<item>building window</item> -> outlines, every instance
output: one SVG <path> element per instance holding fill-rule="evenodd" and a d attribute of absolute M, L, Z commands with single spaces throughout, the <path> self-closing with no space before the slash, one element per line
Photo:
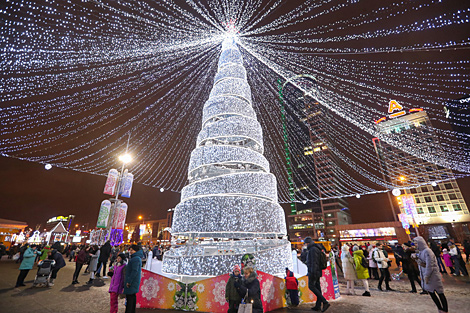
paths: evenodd
<path fill-rule="evenodd" d="M 423 208 L 422 207 L 418 207 L 416 208 L 417 210 L 418 215 L 419 214 L 423 214 L 424 212 Z"/>
<path fill-rule="evenodd" d="M 446 189 L 453 189 L 453 187 L 451 183 L 447 183 L 444 185 Z"/>
<path fill-rule="evenodd" d="M 430 196 L 428 196 L 424 198 L 426 202 L 432 202 L 432 200 Z"/>
<path fill-rule="evenodd" d="M 449 194 L 449 199 L 452 200 L 456 200 L 457 198 L 456 194 Z"/>
<path fill-rule="evenodd" d="M 444 201 L 444 199 L 443 195 L 437 195 L 436 198 L 437 196 L 437 201 Z"/>
<path fill-rule="evenodd" d="M 440 208 L 441 212 L 448 212 L 449 211 L 447 207 L 448 206 L 442 205 L 440 205 Z"/>
<path fill-rule="evenodd" d="M 328 226 L 331 226 L 335 225 L 334 221 L 329 221 L 327 222 Z"/>
<path fill-rule="evenodd" d="M 424 187 L 421 187 L 421 192 L 428 192 L 429 191 L 427 187 L 426 186 L 422 186 Z"/>
<path fill-rule="evenodd" d="M 433 186 L 434 191 L 439 191 L 440 189 L 441 188 L 437 185 L 435 186 Z"/>
<path fill-rule="evenodd" d="M 436 211 L 434 207 L 433 206 L 429 206 L 428 208 L 428 212 L 431 213 L 436 213 Z"/>
<path fill-rule="evenodd" d="M 462 211 L 462 209 L 460 205 L 461 204 L 453 204 L 453 210 L 456 211 Z"/>
<path fill-rule="evenodd" d="M 421 202 L 419 198 L 415 198 L 416 203 L 421 203 Z"/>
<path fill-rule="evenodd" d="M 417 193 L 417 190 L 415 188 L 411 188 L 410 191 L 412 193 Z"/>
<path fill-rule="evenodd" d="M 334 229 L 329 229 L 328 232 L 330 233 L 334 233 Z"/>

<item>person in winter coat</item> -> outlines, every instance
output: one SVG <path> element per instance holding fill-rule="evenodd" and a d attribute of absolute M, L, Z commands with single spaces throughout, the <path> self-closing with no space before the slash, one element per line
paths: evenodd
<path fill-rule="evenodd" d="M 364 296 L 371 296 L 369 288 L 368 279 L 369 277 L 368 268 L 365 268 L 362 264 L 362 259 L 366 260 L 364 256 L 364 252 L 363 250 L 358 248 L 359 247 L 354 247 L 353 250 L 353 257 L 355 265 L 355 270 L 357 278 L 361 280 L 365 288 L 365 292 L 361 295 Z M 364 261 L 367 262 L 369 261 Z"/>
<path fill-rule="evenodd" d="M 390 291 L 394 291 L 389 285 L 390 279 L 389 262 L 390 260 L 385 255 L 382 249 L 382 245 L 381 243 L 377 243 L 375 248 L 372 253 L 372 257 L 377 263 L 377 267 L 379 268 L 381 275 L 379 279 L 378 288 L 380 291 L 384 291 L 382 289 L 382 284 L 385 280 L 386 290 Z"/>
<path fill-rule="evenodd" d="M 373 252 L 374 246 L 370 245 L 369 244 L 368 251 L 369 252 L 367 257 L 369 264 L 369 269 L 368 267 L 369 272 L 369 276 L 374 278 L 374 280 L 379 280 L 378 270 L 377 267 L 377 263 L 373 260 L 372 255 L 373 257 Z"/>
<path fill-rule="evenodd" d="M 91 248 L 89 252 L 90 258 L 90 262 L 88 270 L 89 270 L 90 274 L 90 278 L 87 284 L 93 284 L 93 282 L 95 278 L 95 272 L 97 271 L 98 265 L 98 260 L 100 255 L 100 251 L 97 245 L 94 245 L 92 249 Z"/>
<path fill-rule="evenodd" d="M 89 248 L 83 245 L 77 255 L 76 262 L 76 267 L 75 271 L 73 275 L 73 279 L 72 284 L 78 284 L 78 277 L 81 270 L 87 259 L 88 252 Z"/>
<path fill-rule="evenodd" d="M 23 259 L 19 268 L 20 272 L 18 276 L 15 288 L 23 286 L 25 286 L 24 281 L 27 275 L 34 265 L 34 262 L 38 253 L 37 250 L 37 246 L 35 245 L 30 246 L 32 247 L 27 247 L 23 254 Z"/>
<path fill-rule="evenodd" d="M 133 244 L 129 249 L 130 259 L 126 267 L 125 278 L 124 292 L 123 292 L 126 296 L 127 304 L 125 313 L 135 313 L 136 305 L 136 295 L 139 290 L 141 278 L 141 273 L 143 253 L 139 245 Z"/>
<path fill-rule="evenodd" d="M 470 247 L 470 243 L 466 238 L 463 243 L 464 249 L 464 251 L 466 255 L 466 263 L 469 263 Z"/>
<path fill-rule="evenodd" d="M 61 252 L 56 249 L 52 249 L 49 253 L 48 259 L 51 259 L 55 261 L 55 263 L 53 267 L 52 266 L 52 271 L 48 286 L 54 286 L 54 282 L 57 277 L 57 274 L 60 269 L 66 266 L 66 265 L 65 261 Z"/>
<path fill-rule="evenodd" d="M 422 288 L 428 292 L 440 312 L 448 312 L 448 306 L 446 298 L 444 294 L 444 287 L 442 281 L 442 276 L 439 269 L 435 255 L 429 247 L 423 237 L 419 236 L 414 238 L 415 245 L 417 245 L 418 252 L 417 259 L 421 278 Z"/>
<path fill-rule="evenodd" d="M 257 279 L 257 275 L 252 266 L 246 266 L 244 269 L 244 278 L 240 281 L 235 281 L 234 285 L 238 292 L 240 296 L 244 299 L 246 303 L 252 303 L 252 313 L 263 313 L 263 308 L 261 300 L 261 293 L 259 280 Z"/>
<path fill-rule="evenodd" d="M 307 245 L 307 254 L 306 263 L 308 271 L 308 288 L 314 293 L 317 298 L 316 303 L 312 310 L 325 312 L 330 306 L 329 302 L 325 298 L 322 294 L 320 282 L 320 278 L 322 277 L 322 271 L 320 263 L 321 259 L 321 253 L 323 253 L 324 247 L 317 244 L 313 241 L 311 237 L 307 237 L 303 240 Z"/>
<path fill-rule="evenodd" d="M 444 265 L 441 258 L 441 250 L 437 244 L 433 241 L 430 242 L 430 247 L 434 254 L 435 254 L 438 265 L 441 273 L 447 273 Z"/>
<path fill-rule="evenodd" d="M 240 268 L 238 265 L 234 265 L 233 272 L 231 273 L 226 285 L 226 289 L 225 296 L 226 300 L 229 304 L 229 306 L 228 313 L 237 313 L 239 305 L 241 302 L 242 297 L 239 295 L 237 290 L 234 285 L 236 281 L 241 281 L 242 279 Z"/>
<path fill-rule="evenodd" d="M 416 281 L 420 286 L 422 286 L 420 278 L 420 272 L 418 266 L 416 262 L 412 257 L 415 253 L 415 249 L 411 245 L 411 244 L 407 242 L 402 245 L 404 250 L 404 254 L 402 258 L 402 267 L 403 271 L 408 277 L 412 288 L 411 293 L 415 293 L 417 292 L 415 284 Z M 424 288 L 421 294 L 427 294 Z"/>
<path fill-rule="evenodd" d="M 287 267 L 286 269 L 286 278 L 285 276 L 286 284 L 286 288 L 289 294 L 290 301 L 293 306 L 298 306 L 300 302 L 299 300 L 298 281 L 295 277 L 293 272 L 291 272 Z"/>
<path fill-rule="evenodd" d="M 106 272 L 107 263 L 109 259 L 111 252 L 112 248 L 109 240 L 105 242 L 105 243 L 100 249 L 100 255 L 98 261 L 98 267 L 96 273 L 96 277 L 100 277 L 100 271 L 102 267 L 103 269 L 103 279 L 107 279 L 110 277 L 106 276 L 107 270 Z"/>
<path fill-rule="evenodd" d="M 346 244 L 341 247 L 342 251 L 341 256 L 342 265 L 344 276 L 347 282 L 347 289 L 346 294 L 348 294 L 355 295 L 354 286 L 354 282 L 357 278 L 356 273 L 354 266 L 354 260 L 350 253 L 349 248 Z M 359 248 L 356 245 L 357 249 Z"/>
<path fill-rule="evenodd" d="M 43 261 L 44 260 L 48 257 L 49 253 L 51 250 L 51 249 L 49 245 L 47 245 L 41 250 L 40 255 L 39 261 Z"/>
<path fill-rule="evenodd" d="M 459 255 L 457 249 L 455 245 L 452 245 L 451 244 L 449 253 L 453 262 L 455 271 L 453 274 L 455 276 L 461 275 L 459 276 L 464 276 L 462 272 L 461 274 L 461 269 L 459 259 Z"/>
<path fill-rule="evenodd" d="M 451 273 L 451 274 L 455 273 L 454 267 L 451 257 L 446 248 L 444 248 L 442 257 L 444 260 L 445 265 L 450 269 Z"/>
<path fill-rule="evenodd" d="M 110 275 L 112 276 L 109 289 L 110 297 L 110 313 L 118 313 L 118 299 L 119 295 L 123 293 L 124 287 L 124 283 L 126 263 L 125 264 L 126 258 L 123 253 L 117 256 L 114 265 L 110 269 Z"/>

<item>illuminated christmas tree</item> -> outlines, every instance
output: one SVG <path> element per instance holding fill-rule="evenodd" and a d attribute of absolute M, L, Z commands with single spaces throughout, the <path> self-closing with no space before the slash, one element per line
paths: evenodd
<path fill-rule="evenodd" d="M 277 201 L 277 180 L 270 172 L 269 164 L 264 155 L 262 130 L 252 106 L 251 88 L 248 84 L 242 56 L 232 36 L 224 40 L 212 91 L 204 106 L 202 128 L 197 139 L 197 147 L 192 151 L 188 172 L 189 184 L 182 189 L 181 202 L 175 207 L 172 229 L 173 248 L 164 255 L 163 272 L 181 275 L 199 275 L 206 276 L 219 275 L 230 272 L 235 264 L 239 264 L 243 255 L 250 254 L 254 256 L 257 269 L 271 274 L 284 273 L 286 267 L 292 268 L 291 249 L 287 239 L 284 211 Z"/>

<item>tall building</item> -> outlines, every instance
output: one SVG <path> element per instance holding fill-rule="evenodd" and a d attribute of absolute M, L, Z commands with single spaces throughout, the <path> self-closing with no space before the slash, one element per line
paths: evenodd
<path fill-rule="evenodd" d="M 420 234 L 432 239 L 442 239 L 452 237 L 461 242 L 469 232 L 468 225 L 470 218 L 469 211 L 452 171 L 405 152 L 375 137 L 374 143 L 381 166 L 394 185 L 402 186 L 401 190 L 406 195 L 413 195 L 416 203 L 416 211 L 415 220 L 419 227 Z M 418 146 L 420 140 L 423 145 L 432 146 L 437 156 L 442 149 L 437 138 L 432 131 L 432 124 L 426 112 L 420 109 L 412 109 L 409 114 L 404 114 L 399 117 L 376 123 L 377 131 L 384 136 L 393 135 L 405 138 L 415 138 L 413 144 Z M 404 213 L 404 205 L 400 200 L 401 196 L 397 198 L 401 213 Z"/>
<path fill-rule="evenodd" d="M 296 182 L 297 187 L 296 192 L 301 192 L 303 188 L 307 188 L 316 193 L 321 200 L 315 204 L 307 202 L 308 203 L 298 204 L 297 214 L 288 216 L 289 226 L 289 232 L 292 240 L 299 237 L 305 238 L 307 234 L 316 240 L 326 240 L 333 244 L 339 244 L 339 233 L 334 226 L 338 225 L 351 224 L 351 218 L 347 202 L 344 198 L 340 198 L 339 185 L 335 169 L 339 167 L 328 147 L 329 139 L 322 127 L 322 122 L 327 122 L 331 118 L 330 113 L 317 102 L 309 97 L 305 97 L 304 108 L 305 117 L 301 120 L 308 125 L 310 137 L 310 144 L 304 147 L 303 156 L 299 154 L 297 155 L 300 165 L 311 164 L 310 168 L 314 169 L 314 173 L 309 173 L 316 179 L 310 179 L 315 185 L 306 185 L 302 182 Z M 299 165 L 293 167 L 293 171 L 299 171 Z"/>

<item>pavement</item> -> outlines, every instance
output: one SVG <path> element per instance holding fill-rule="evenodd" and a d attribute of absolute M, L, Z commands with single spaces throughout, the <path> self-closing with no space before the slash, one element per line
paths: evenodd
<path fill-rule="evenodd" d="M 67 266 L 60 270 L 54 286 L 49 288 L 33 288 L 32 284 L 37 271 L 36 267 L 30 271 L 25 281 L 26 287 L 14 288 L 19 271 L 19 264 L 4 257 L 0 262 L 0 313 L 33 313 L 37 312 L 78 313 L 109 312 L 109 280 L 96 279 L 92 286 L 84 284 L 89 280 L 89 274 L 83 274 L 84 268 L 79 278 L 80 284 L 75 285 L 71 284 L 75 263 L 66 261 Z M 345 291 L 345 282 L 340 278 L 340 288 L 342 295 L 340 299 L 331 301 L 331 308 L 326 312 L 333 313 L 343 312 L 354 313 L 384 313 L 411 312 L 415 313 L 428 312 L 438 312 L 429 295 L 409 294 L 410 286 L 409 281 L 402 275 L 400 281 L 391 281 L 391 286 L 396 292 L 380 292 L 377 288 L 377 281 L 369 280 L 372 297 L 365 297 L 359 296 L 365 291 L 361 284 L 356 289 L 356 296 L 343 295 Z M 470 282 L 468 277 L 457 277 L 449 275 L 443 275 L 447 299 L 449 303 L 449 312 L 470 312 Z M 312 304 L 302 304 L 297 307 L 279 309 L 271 312 L 294 312 L 299 313 L 312 312 Z M 137 313 L 183 312 L 179 311 L 149 309 L 137 309 Z M 119 313 L 125 313 L 124 298 L 119 302 Z M 393 267 L 391 273 L 398 273 L 400 269 Z"/>

